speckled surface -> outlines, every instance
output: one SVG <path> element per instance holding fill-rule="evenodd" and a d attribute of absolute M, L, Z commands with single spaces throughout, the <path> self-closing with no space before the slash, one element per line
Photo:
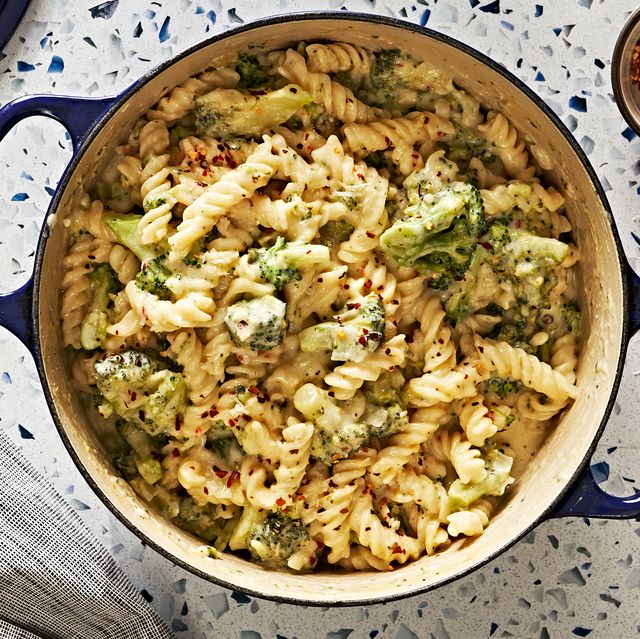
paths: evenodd
<path fill-rule="evenodd" d="M 640 529 L 639 522 L 568 519 L 547 521 L 496 560 L 471 575 L 434 592 L 390 604 L 356 609 L 313 609 L 271 603 L 221 589 L 182 570 L 143 545 L 109 513 L 85 483 L 68 456 L 52 424 L 30 355 L 19 342 L 0 328 L 0 425 L 71 504 L 179 637 L 329 639 L 389 637 L 394 639 L 474 637 L 631 637 L 640 634 Z M 640 142 L 624 123 L 613 102 L 608 69 L 615 38 L 628 14 L 637 7 L 637 0 L 540 0 L 539 4 L 518 0 L 417 0 L 413 2 L 365 0 L 342 3 L 334 0 L 253 2 L 210 0 L 167 0 L 155 2 L 66 2 L 62 0 L 33 0 L 22 24 L 0 58 L 0 104 L 26 93 L 52 93 L 103 96 L 117 93 L 158 62 L 214 33 L 267 14 L 323 8 L 355 10 L 396 16 L 451 35 L 499 60 L 544 98 L 573 132 L 593 164 L 607 192 L 631 263 L 640 266 L 640 249 L 631 239 L 631 231 L 640 232 Z M 39 117 L 23 122 L 0 144 L 0 290 L 10 290 L 24 281 L 31 267 L 36 235 L 45 209 L 71 151 L 63 127 Z M 612 493 L 629 495 L 640 478 L 638 455 L 640 443 L 637 408 L 640 386 L 640 344 L 633 340 L 615 412 L 592 460 L 597 476 Z"/>

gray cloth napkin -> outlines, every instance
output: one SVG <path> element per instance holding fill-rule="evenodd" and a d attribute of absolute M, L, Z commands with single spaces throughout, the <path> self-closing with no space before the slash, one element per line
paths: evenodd
<path fill-rule="evenodd" d="M 0 430 L 0 637 L 24 639 L 170 639 L 174 636 L 142 598 L 102 545 L 96 540 L 73 510 L 30 464 Z"/>

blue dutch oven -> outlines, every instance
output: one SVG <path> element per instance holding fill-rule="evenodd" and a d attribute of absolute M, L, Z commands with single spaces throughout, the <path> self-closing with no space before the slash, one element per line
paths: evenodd
<path fill-rule="evenodd" d="M 624 499 L 606 494 L 596 484 L 588 467 L 591 455 L 613 407 L 629 340 L 640 326 L 640 280 L 628 266 L 607 200 L 595 173 L 578 144 L 553 112 L 524 84 L 492 60 L 450 37 L 404 22 L 367 15 L 325 12 L 267 19 L 218 35 L 181 53 L 150 72 L 117 97 L 97 99 L 44 95 L 19 98 L 0 109 L 0 139 L 22 118 L 42 114 L 62 122 L 72 137 L 74 155 L 54 195 L 39 238 L 33 274 L 25 286 L 0 298 L 0 323 L 17 336 L 33 354 L 53 420 L 79 470 L 111 511 L 141 539 L 180 566 L 223 586 L 279 601 L 317 605 L 357 605 L 387 601 L 429 590 L 467 574 L 504 551 L 544 519 L 564 516 L 630 518 L 640 515 L 640 493 Z M 220 559 L 209 558 L 201 541 L 173 526 L 147 507 L 115 472 L 96 435 L 91 414 L 85 412 L 73 386 L 59 326 L 60 283 L 67 239 L 63 220 L 119 142 L 125 139 L 136 120 L 169 89 L 209 66 L 227 63 L 235 51 L 282 48 L 298 40 L 339 39 L 358 44 L 402 48 L 419 59 L 429 60 L 450 71 L 456 81 L 486 105 L 504 111 L 540 157 L 548 158 L 548 180 L 564 193 L 576 243 L 582 248 L 582 306 L 585 324 L 578 375 L 579 397 L 528 464 L 482 536 L 454 544 L 442 553 L 419 560 L 386 574 L 336 574 L 328 571 L 306 575 L 275 573 L 229 554 Z"/>

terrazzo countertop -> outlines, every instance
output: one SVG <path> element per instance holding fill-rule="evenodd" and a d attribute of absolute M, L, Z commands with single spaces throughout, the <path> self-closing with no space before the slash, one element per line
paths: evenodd
<path fill-rule="evenodd" d="M 565 519 L 547 521 L 497 559 L 472 574 L 434 592 L 390 604 L 348 609 L 305 608 L 268 602 L 219 588 L 184 571 L 148 548 L 111 515 L 86 484 L 69 457 L 49 416 L 30 354 L 16 339 L 0 328 L 0 425 L 76 510 L 179 638 L 307 639 L 521 637 L 631 637 L 640 634 L 640 525 L 637 521 Z M 342 2 L 334 0 L 253 2 L 210 0 L 161 0 L 154 2 L 66 2 L 62 0 L 32 0 L 23 22 L 0 58 L 0 104 L 30 92 L 103 96 L 117 93 L 154 65 L 210 35 L 264 15 L 321 8 L 342 9 L 395 16 L 449 34 L 491 56 L 523 80 L 552 107 L 577 138 L 596 169 L 610 201 L 631 263 L 639 265 L 640 250 L 631 239 L 632 230 L 640 234 L 640 142 L 622 119 L 613 103 L 609 67 L 615 37 L 638 0 L 540 0 L 539 4 L 523 0 L 366 0 Z M 32 266 L 35 242 L 45 209 L 71 152 L 67 134 L 58 123 L 35 117 L 18 125 L 0 145 L 0 287 L 9 291 L 25 280 Z M 596 476 L 610 492 L 621 495 L 634 491 L 640 433 L 637 423 L 640 365 L 640 343 L 632 342 L 617 405 L 592 462 Z"/>

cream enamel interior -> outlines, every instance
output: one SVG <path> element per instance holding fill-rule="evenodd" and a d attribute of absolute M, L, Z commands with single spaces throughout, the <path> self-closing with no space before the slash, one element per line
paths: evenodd
<path fill-rule="evenodd" d="M 230 35 L 187 56 L 158 75 L 136 92 L 93 140 L 68 183 L 45 251 L 41 282 L 39 327 L 43 360 L 50 391 L 63 428 L 80 462 L 101 491 L 126 520 L 159 547 L 191 567 L 222 582 L 250 592 L 307 603 L 335 601 L 349 603 L 407 595 L 460 575 L 499 551 L 543 515 L 584 459 L 595 437 L 612 390 L 621 347 L 623 307 L 621 269 L 613 235 L 606 213 L 589 176 L 568 142 L 542 111 L 505 78 L 455 46 L 400 27 L 345 19 L 298 20 L 293 23 L 273 24 Z M 583 309 L 586 320 L 578 378 L 580 396 L 535 457 L 481 537 L 456 544 L 439 555 L 427 557 L 388 573 L 295 575 L 274 573 L 227 554 L 223 559 L 208 558 L 197 541 L 149 511 L 123 480 L 114 474 L 72 389 L 59 327 L 59 286 L 65 242 L 62 219 L 74 196 L 95 172 L 101 160 L 125 137 L 137 118 L 169 88 L 212 64 L 224 63 L 233 51 L 256 46 L 274 50 L 292 42 L 291 34 L 298 40 L 339 39 L 368 46 L 398 47 L 448 70 L 457 82 L 487 106 L 500 108 L 527 139 L 553 160 L 548 180 L 565 194 L 577 244 L 582 248 L 582 274 L 586 287 Z"/>

